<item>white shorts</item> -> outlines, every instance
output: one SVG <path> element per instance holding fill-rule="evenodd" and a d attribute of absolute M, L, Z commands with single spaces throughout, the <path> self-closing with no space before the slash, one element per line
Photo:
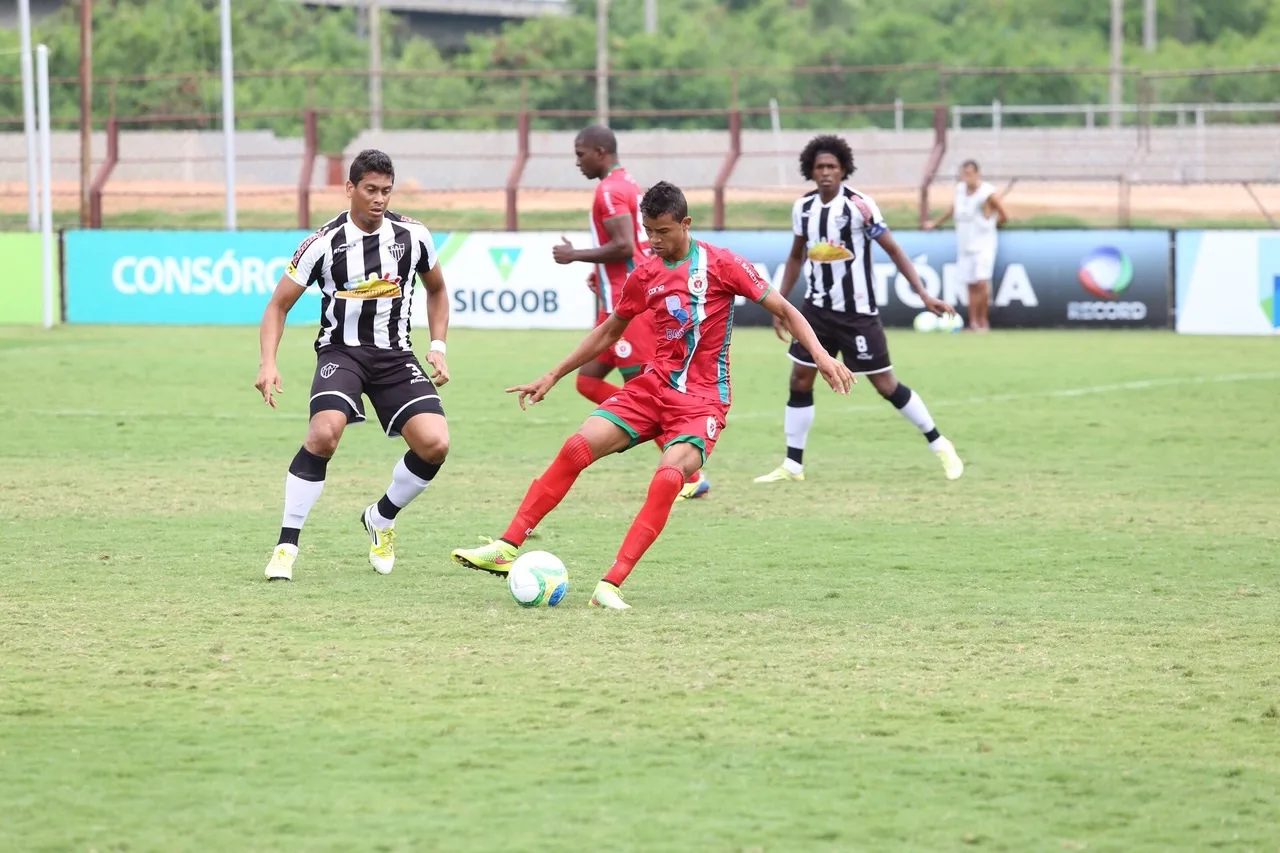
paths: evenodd
<path fill-rule="evenodd" d="M 994 271 L 995 255 L 995 248 L 969 253 L 961 253 L 957 259 L 958 272 L 961 283 L 966 285 L 984 281 L 990 282 Z"/>

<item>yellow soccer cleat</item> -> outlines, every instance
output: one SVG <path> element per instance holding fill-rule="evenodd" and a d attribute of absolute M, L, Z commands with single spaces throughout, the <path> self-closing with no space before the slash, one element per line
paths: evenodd
<path fill-rule="evenodd" d="M 298 546 L 289 544 L 279 544 L 275 549 L 264 573 L 267 580 L 292 580 L 292 567 L 298 553 Z"/>
<path fill-rule="evenodd" d="M 710 484 L 709 480 L 702 471 L 697 471 L 697 481 L 684 483 L 675 500 L 690 500 L 703 497 L 710 491 Z"/>
<path fill-rule="evenodd" d="M 797 472 L 793 472 L 781 465 L 770 473 L 760 476 L 754 479 L 754 483 L 793 482 L 801 482 L 805 479 L 803 471 Z"/>
<path fill-rule="evenodd" d="M 606 581 L 600 580 L 588 605 L 605 609 L 618 610 L 632 609 L 622 598 L 619 588 Z"/>
<path fill-rule="evenodd" d="M 508 575 L 511 563 L 515 560 L 519 548 L 499 539 L 474 548 L 456 549 L 451 552 L 451 559 L 465 567 L 503 577 Z"/>
<path fill-rule="evenodd" d="M 948 480 L 956 480 L 962 476 L 964 469 L 964 464 L 958 455 L 952 443 L 947 438 L 940 438 L 936 443 L 934 451 L 940 460 Z"/>
<path fill-rule="evenodd" d="M 385 575 L 392 571 L 395 560 L 394 544 L 395 536 L 394 525 L 384 528 L 377 527 L 372 518 L 372 513 L 376 505 L 370 505 L 362 514 L 361 521 L 364 528 L 370 537 L 369 561 L 376 572 Z"/>

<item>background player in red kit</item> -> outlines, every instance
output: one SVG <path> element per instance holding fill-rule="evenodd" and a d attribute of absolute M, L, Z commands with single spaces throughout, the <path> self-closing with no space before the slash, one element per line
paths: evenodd
<path fill-rule="evenodd" d="M 627 276 L 649 257 L 648 240 L 640 226 L 638 205 L 642 189 L 619 163 L 616 136 L 608 127 L 592 124 L 576 135 L 574 146 L 577 165 L 586 178 L 598 181 L 589 218 L 594 247 L 577 250 L 565 237 L 553 250 L 553 257 L 559 263 L 587 262 L 595 266 L 587 282 L 599 296 L 597 326 L 609 317 L 621 296 Z M 638 376 L 654 354 L 653 324 L 649 316 L 643 313 L 628 327 L 626 335 L 577 371 L 576 386 L 578 392 L 598 405 L 619 391 L 618 386 L 605 380 L 615 367 L 626 382 Z M 710 481 L 699 471 L 692 474 L 682 488 L 678 499 L 690 499 L 704 496 L 710 489 Z"/>
<path fill-rule="evenodd" d="M 628 449 L 639 442 L 658 439 L 664 450 L 643 505 L 628 531 L 610 569 L 597 586 L 590 604 L 611 609 L 628 609 L 618 587 L 665 526 L 671 506 L 687 475 L 702 468 L 724 426 L 730 403 L 729 351 L 734 299 L 738 294 L 756 301 L 781 320 L 814 355 L 817 368 L 833 389 L 846 394 L 854 379 L 849 369 L 826 353 L 803 315 L 769 286 L 746 260 L 727 251 L 691 239 L 686 198 L 677 187 L 662 181 L 647 191 L 640 206 L 654 255 L 630 275 L 614 311 L 552 370 L 534 382 L 506 389 L 517 394 L 520 405 L 540 402 L 560 378 L 585 364 L 619 340 L 635 317 L 652 313 L 655 355 L 647 370 L 605 401 L 564 444 L 552 463 L 531 485 L 502 538 L 480 547 L 454 550 L 451 557 L 464 566 L 504 576 L 527 536 L 567 493 L 582 470 L 603 456 Z"/>

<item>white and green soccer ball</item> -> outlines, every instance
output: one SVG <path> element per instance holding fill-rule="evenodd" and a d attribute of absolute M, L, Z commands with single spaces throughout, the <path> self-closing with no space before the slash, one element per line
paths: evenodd
<path fill-rule="evenodd" d="M 914 319 L 913 324 L 915 331 L 920 332 L 931 332 L 936 331 L 939 327 L 939 317 L 928 311 L 924 311 L 917 314 Z"/>
<path fill-rule="evenodd" d="M 519 556 L 512 564 L 508 573 L 508 585 L 511 596 L 517 604 L 523 607 L 555 606 L 561 602 L 568 589 L 567 570 L 560 559 L 545 551 L 532 551 Z"/>

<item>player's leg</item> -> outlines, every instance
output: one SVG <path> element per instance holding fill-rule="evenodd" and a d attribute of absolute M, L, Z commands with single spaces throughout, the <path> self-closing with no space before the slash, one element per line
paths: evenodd
<path fill-rule="evenodd" d="M 466 567 L 505 577 L 519 549 L 544 517 L 556 507 L 568 492 L 581 472 L 599 458 L 626 449 L 634 444 L 637 437 L 629 428 L 602 414 L 596 413 L 587 418 L 578 431 L 567 438 L 550 464 L 530 485 L 501 538 L 475 548 L 456 549 L 450 554 L 453 560 Z"/>
<path fill-rule="evenodd" d="M 979 332 L 989 331 L 989 304 L 990 282 L 984 280 L 970 283 L 968 287 L 969 300 L 970 326 L 971 330 Z"/>
<path fill-rule="evenodd" d="M 785 456 L 780 466 L 770 473 L 754 478 L 757 483 L 803 481 L 803 457 L 808 435 L 814 421 L 815 411 L 813 391 L 817 371 L 815 359 L 798 341 L 793 340 L 787 354 L 792 363 L 789 385 L 789 394 L 784 413 Z M 805 315 L 818 336 L 819 341 L 833 358 L 839 353 L 839 343 L 833 331 L 820 312 L 805 310 Z"/>
<path fill-rule="evenodd" d="M 310 404 L 311 415 L 305 440 L 290 464 L 285 481 L 283 519 L 277 545 L 264 573 L 268 579 L 292 580 L 292 567 L 297 555 L 300 532 L 310 511 L 322 492 L 329 460 L 334 454 L 347 423 L 365 419 L 361 399 L 364 376 L 363 368 L 344 353 L 320 354 L 312 385 Z"/>
<path fill-rule="evenodd" d="M 605 380 L 613 369 L 613 364 L 608 358 L 598 358 L 579 368 L 575 381 L 575 387 L 579 394 L 595 404 L 598 405 L 620 390 L 619 386 Z"/>
<path fill-rule="evenodd" d="M 675 415 L 668 414 L 660 437 L 663 441 L 664 451 L 647 491 L 644 503 L 628 530 L 612 565 L 597 586 L 590 604 L 611 609 L 629 609 L 618 589 L 664 528 L 677 495 L 685 478 L 703 467 L 725 422 L 726 409 L 708 410 L 700 406 L 697 412 L 680 413 L 677 404 L 668 406 L 668 411 L 677 410 Z"/>
<path fill-rule="evenodd" d="M 958 479 L 963 472 L 964 465 L 951 442 L 940 433 L 926 405 L 917 393 L 898 380 L 891 366 L 866 375 L 868 379 L 879 394 L 896 408 L 899 413 L 922 433 L 930 449 L 939 458 L 948 479 Z M 887 362 L 887 349 L 884 356 Z"/>
<path fill-rule="evenodd" d="M 369 560 L 376 572 L 386 575 L 392 571 L 395 559 L 395 520 L 400 511 L 429 486 L 443 465 L 449 449 L 449 431 L 438 391 L 412 353 L 379 353 L 369 395 L 387 437 L 402 436 L 409 448 L 393 467 L 391 481 L 382 497 L 361 512 L 361 523 L 370 538 Z"/>

